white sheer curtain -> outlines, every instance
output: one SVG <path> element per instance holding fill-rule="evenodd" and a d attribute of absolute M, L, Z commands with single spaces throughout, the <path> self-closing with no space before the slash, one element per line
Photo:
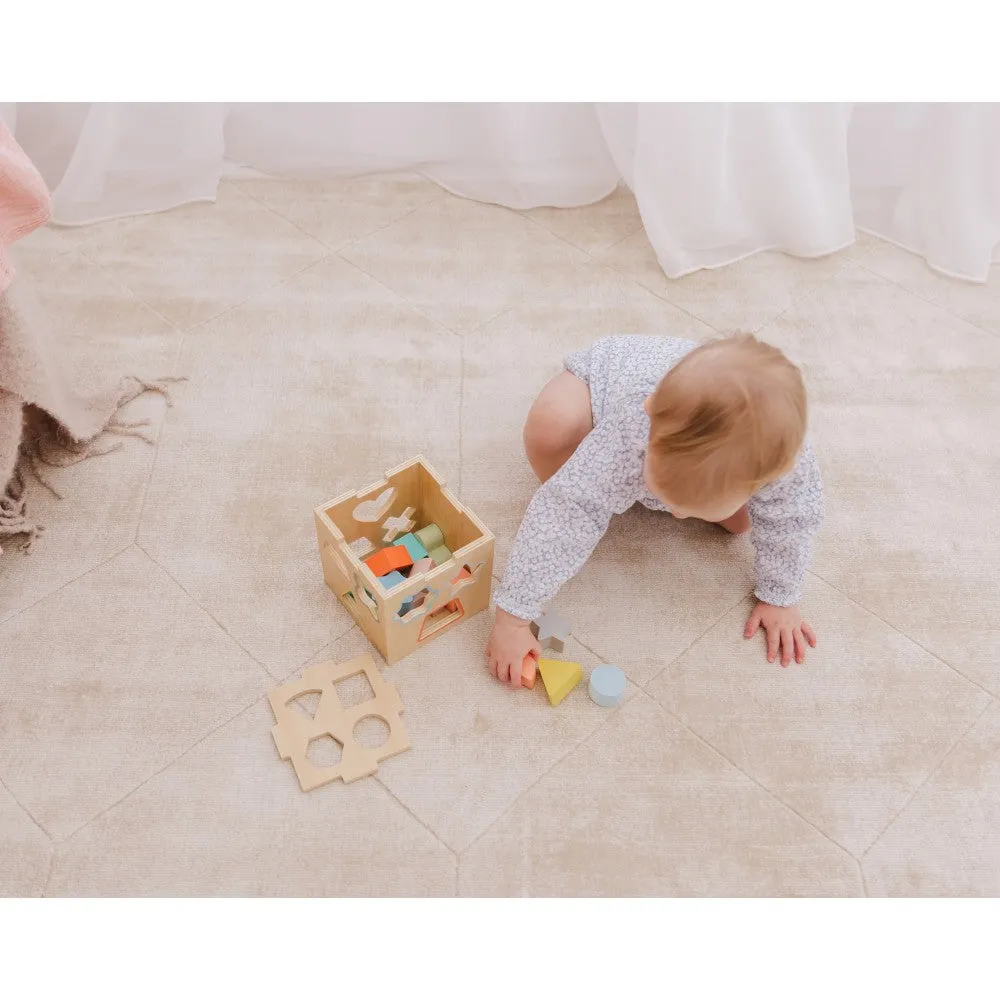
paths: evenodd
<path fill-rule="evenodd" d="M 302 177 L 403 170 L 417 171 L 464 196 L 516 208 L 583 205 L 603 198 L 623 180 L 635 193 L 645 228 L 666 274 L 674 278 L 699 268 L 720 266 L 765 248 L 802 256 L 826 255 L 852 242 L 857 226 L 911 249 L 939 271 L 983 282 L 1000 246 L 1000 105 L 954 104 L 314 104 L 0 105 L 0 113 L 51 185 L 56 223 L 78 225 L 110 217 L 163 210 L 189 201 L 214 198 L 219 180 L 233 162 L 279 176 Z"/>

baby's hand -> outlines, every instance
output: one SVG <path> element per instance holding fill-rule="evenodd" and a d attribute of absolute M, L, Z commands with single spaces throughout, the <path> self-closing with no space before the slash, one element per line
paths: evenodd
<path fill-rule="evenodd" d="M 521 686 L 522 664 L 528 654 L 540 655 L 541 648 L 530 629 L 530 622 L 513 616 L 498 607 L 496 611 L 496 620 L 486 650 L 486 655 L 490 671 L 502 682 L 511 684 L 515 687 Z"/>
<path fill-rule="evenodd" d="M 752 638 L 762 625 L 765 630 L 767 638 L 767 662 L 773 662 L 780 649 L 782 667 L 788 666 L 793 655 L 797 663 L 804 663 L 807 643 L 814 648 L 817 644 L 816 635 L 810 626 L 802 620 L 798 607 L 780 607 L 758 601 L 746 624 L 744 634 L 745 638 Z"/>

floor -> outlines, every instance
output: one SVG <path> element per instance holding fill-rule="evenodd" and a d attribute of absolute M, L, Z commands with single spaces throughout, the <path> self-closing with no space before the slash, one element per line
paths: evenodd
<path fill-rule="evenodd" d="M 1000 274 L 985 288 L 937 277 L 917 258 L 864 234 L 850 250 L 812 262 L 769 254 L 672 282 L 663 278 L 626 192 L 584 209 L 518 212 L 461 200 L 418 178 L 386 177 L 319 184 L 232 178 L 221 185 L 217 202 L 78 230 L 41 231 L 26 241 L 21 258 L 80 356 L 112 373 L 185 374 L 169 410 L 157 396 L 136 401 L 129 412 L 153 417 L 159 438 L 58 472 L 62 503 L 32 486 L 32 510 L 49 528 L 28 557 L 9 544 L 0 561 L 0 893 L 11 895 L 1000 895 L 1000 534 L 995 513 L 1000 482 Z M 560 593 L 556 607 L 575 623 L 567 653 L 586 667 L 616 661 L 630 677 L 627 701 L 613 712 L 593 706 L 581 687 L 554 710 L 540 692 L 507 691 L 486 673 L 482 654 L 492 615 L 480 615 L 384 672 L 401 694 L 413 749 L 382 764 L 375 777 L 303 793 L 272 745 L 266 691 L 310 663 L 354 656 L 368 646 L 321 580 L 311 509 L 422 452 L 496 534 L 500 568 L 535 484 L 519 447 L 527 405 L 568 351 L 614 331 L 707 337 L 732 328 L 755 330 L 803 364 L 811 394 L 812 435 L 825 475 L 829 516 L 817 544 L 803 611 L 821 638 L 804 667 L 768 666 L 760 643 L 740 638 L 752 586 L 750 546 L 709 526 L 636 509 L 617 519 L 585 570 Z"/>

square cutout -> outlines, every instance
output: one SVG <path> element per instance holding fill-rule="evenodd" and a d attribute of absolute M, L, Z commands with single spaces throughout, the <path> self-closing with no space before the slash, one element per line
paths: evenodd
<path fill-rule="evenodd" d="M 376 693 L 370 681 L 363 670 L 355 674 L 333 682 L 333 687 L 339 700 L 342 709 L 353 707 L 376 698 Z"/>

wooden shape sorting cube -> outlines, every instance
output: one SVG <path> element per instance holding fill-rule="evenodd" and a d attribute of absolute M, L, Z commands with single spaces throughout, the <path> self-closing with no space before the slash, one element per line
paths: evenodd
<path fill-rule="evenodd" d="M 422 455 L 388 471 L 383 480 L 362 490 L 346 493 L 315 509 L 314 515 L 324 579 L 389 665 L 488 607 L 492 586 L 494 535 L 469 509 L 462 505 Z M 377 578 L 401 567 L 392 566 L 377 575 L 350 547 L 364 536 L 376 547 L 382 547 L 382 523 L 356 519 L 353 512 L 359 507 L 368 515 L 367 501 L 380 500 L 392 488 L 390 508 L 380 511 L 380 517 L 397 516 L 412 506 L 416 524 L 437 526 L 449 553 L 454 555 L 458 568 L 450 560 L 416 574 L 390 598 Z M 464 564 L 475 568 L 473 581 L 463 578 L 453 585 L 452 580 Z M 454 596 L 453 587 L 460 588 L 460 602 Z M 423 593 L 424 597 L 417 603 L 412 599 Z"/>

